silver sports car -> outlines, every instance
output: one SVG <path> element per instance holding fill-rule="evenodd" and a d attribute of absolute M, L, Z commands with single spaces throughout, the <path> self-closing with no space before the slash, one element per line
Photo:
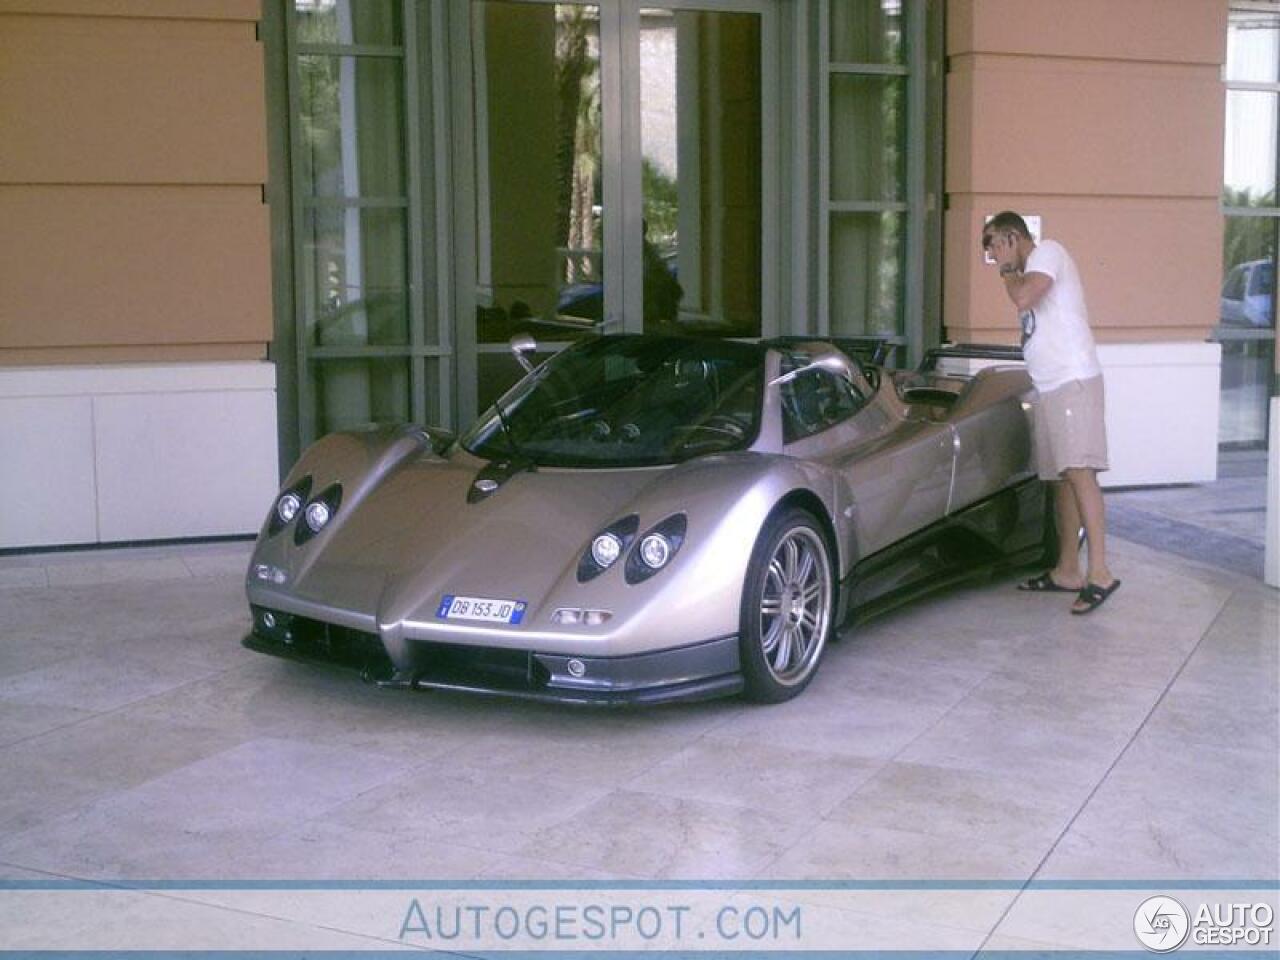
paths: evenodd
<path fill-rule="evenodd" d="M 529 373 L 460 437 L 416 426 L 329 435 L 310 448 L 291 471 L 258 536 L 246 583 L 254 625 L 245 645 L 276 656 L 350 664 L 385 686 L 458 689 L 591 703 L 652 702 L 739 693 L 763 702 L 795 697 L 813 677 L 835 627 L 957 576 L 1040 558 L 1053 544 L 1045 490 L 1033 473 L 1026 399 L 1032 385 L 1021 366 L 996 363 L 971 374 L 939 372 L 957 356 L 1016 361 L 1016 348 L 936 350 L 919 372 L 888 369 L 859 341 L 789 339 L 758 342 L 625 335 L 587 338 L 534 369 L 525 357 L 533 342 L 512 343 Z"/>

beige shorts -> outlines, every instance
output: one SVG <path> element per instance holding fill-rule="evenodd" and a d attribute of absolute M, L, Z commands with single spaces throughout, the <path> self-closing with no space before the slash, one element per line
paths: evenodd
<path fill-rule="evenodd" d="M 1042 480 L 1059 480 L 1064 470 L 1071 468 L 1090 468 L 1101 471 L 1109 469 L 1107 450 L 1103 380 L 1102 375 L 1085 380 L 1075 380 L 1039 396 L 1034 406 L 1034 428 L 1037 471 Z"/>

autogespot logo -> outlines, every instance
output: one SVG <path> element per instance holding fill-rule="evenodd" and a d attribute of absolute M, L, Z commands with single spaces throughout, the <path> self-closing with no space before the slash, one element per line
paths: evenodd
<path fill-rule="evenodd" d="M 1182 945 L 1187 938 L 1190 926 L 1190 917 L 1185 907 L 1176 899 L 1164 895 L 1147 898 L 1138 908 L 1133 923 L 1135 933 L 1140 943 L 1148 950 L 1160 953 L 1173 951 Z"/>

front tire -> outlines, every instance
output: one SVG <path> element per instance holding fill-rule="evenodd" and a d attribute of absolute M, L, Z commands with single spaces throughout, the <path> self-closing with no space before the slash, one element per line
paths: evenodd
<path fill-rule="evenodd" d="M 754 549 L 745 582 L 740 619 L 740 657 L 748 698 L 760 702 L 777 703 L 793 698 L 805 688 L 815 674 L 832 628 L 835 592 L 830 546 L 820 523 L 806 509 L 788 508 L 774 515 L 766 525 Z"/>

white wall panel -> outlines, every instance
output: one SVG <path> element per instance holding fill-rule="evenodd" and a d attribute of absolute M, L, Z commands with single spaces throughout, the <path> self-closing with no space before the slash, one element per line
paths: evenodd
<path fill-rule="evenodd" d="M 88 397 L 21 398 L 0 396 L 0 548 L 63 543 L 91 543 L 97 540 L 92 402 Z"/>
<path fill-rule="evenodd" d="M 1210 482 L 1216 480 L 1221 349 L 1217 343 L 1174 342 L 1137 344 L 1103 344 L 1098 347 L 1106 384 L 1106 417 L 1111 470 L 1101 475 L 1102 484 L 1107 487 Z"/>
<path fill-rule="evenodd" d="M 146 539 L 165 539 L 256 532 L 277 488 L 274 394 L 261 391 L 209 391 L 202 392 L 101 396 L 94 399 L 98 457 L 97 464 L 100 538 L 105 542 Z"/>
<path fill-rule="evenodd" d="M 0 548 L 245 534 L 256 532 L 276 490 L 278 478 L 274 366 L 264 363 L 208 363 L 0 369 Z"/>

